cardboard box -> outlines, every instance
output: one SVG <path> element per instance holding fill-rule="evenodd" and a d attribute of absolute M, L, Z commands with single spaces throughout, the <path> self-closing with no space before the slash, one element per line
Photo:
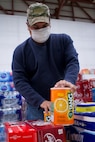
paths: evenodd
<path fill-rule="evenodd" d="M 34 128 L 31 127 L 31 126 L 24 122 L 5 122 L 4 126 L 5 124 L 6 138 L 6 142 L 37 142 L 37 134 Z"/>
<path fill-rule="evenodd" d="M 78 127 L 74 126 L 65 126 L 66 134 L 66 136 L 67 142 L 94 142 L 95 140 L 95 131 L 92 131 Z"/>
<path fill-rule="evenodd" d="M 31 126 L 35 129 L 37 133 L 37 137 L 38 141 L 36 142 L 66 142 L 66 135 L 64 129 L 64 127 L 60 125 L 55 125 L 50 122 L 45 122 L 41 120 L 36 120 L 38 121 L 26 121 L 27 124 Z"/>
<path fill-rule="evenodd" d="M 85 129 L 92 131 L 95 131 L 95 113 L 89 113 L 91 112 L 87 113 L 81 113 L 83 114 L 79 113 L 74 115 L 74 119 L 75 117 L 74 122 L 74 126 L 75 126 Z"/>
<path fill-rule="evenodd" d="M 36 120 L 34 121 L 17 122 L 11 123 L 6 122 L 5 125 L 6 134 L 7 138 L 6 142 L 66 142 L 66 135 L 64 129 L 64 127 L 59 125 L 55 125 L 49 122 L 45 122 L 41 120 Z"/>

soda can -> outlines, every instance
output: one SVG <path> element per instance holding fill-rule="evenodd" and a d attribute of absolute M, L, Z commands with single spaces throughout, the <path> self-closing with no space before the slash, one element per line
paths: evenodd
<path fill-rule="evenodd" d="M 51 101 L 54 105 L 54 112 L 53 123 L 57 125 L 57 124 L 60 125 L 70 125 L 74 124 L 74 101 L 73 94 L 71 92 L 70 88 L 51 88 Z"/>

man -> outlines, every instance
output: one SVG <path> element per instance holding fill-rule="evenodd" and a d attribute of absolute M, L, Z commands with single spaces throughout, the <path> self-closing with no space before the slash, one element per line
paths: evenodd
<path fill-rule="evenodd" d="M 76 88 L 75 84 L 79 70 L 78 54 L 77 53 L 73 45 L 73 42 L 69 35 L 63 34 L 50 34 L 50 11 L 47 5 L 40 3 L 35 3 L 30 5 L 27 11 L 27 25 L 31 36 L 17 47 L 14 52 L 13 55 L 12 67 L 14 84 L 15 84 L 15 88 L 21 93 L 26 100 L 27 104 L 27 115 L 26 119 L 29 120 L 43 119 L 43 111 L 48 112 L 49 109 L 51 104 L 50 99 L 50 88 L 53 87 L 70 87 L 73 92 Z"/>

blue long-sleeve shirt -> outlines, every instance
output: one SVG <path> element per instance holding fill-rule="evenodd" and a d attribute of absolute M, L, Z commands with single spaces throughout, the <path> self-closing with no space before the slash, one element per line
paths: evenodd
<path fill-rule="evenodd" d="M 78 54 L 74 48 L 72 39 L 68 35 L 64 34 L 51 34 L 49 38 L 45 43 L 39 44 L 33 41 L 31 37 L 29 38 L 17 47 L 14 51 L 13 56 L 12 67 L 13 75 L 13 79 L 15 86 L 16 90 L 17 90 L 24 96 L 26 100 L 30 105 L 39 107 L 40 104 L 45 100 L 50 100 L 50 88 L 54 86 L 56 82 L 63 79 L 75 84 L 79 70 L 79 67 Z"/>

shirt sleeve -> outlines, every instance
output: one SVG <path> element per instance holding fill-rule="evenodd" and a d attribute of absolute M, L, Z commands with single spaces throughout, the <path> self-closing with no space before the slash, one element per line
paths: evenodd
<path fill-rule="evenodd" d="M 79 66 L 78 54 L 73 44 L 73 42 L 70 36 L 67 35 L 63 41 L 65 46 L 64 47 L 64 58 L 65 62 L 64 60 L 65 66 L 65 74 L 64 79 L 67 81 L 71 82 L 73 84 L 77 83 L 76 82 L 80 67 Z"/>
<path fill-rule="evenodd" d="M 40 94 L 33 89 L 28 78 L 28 76 L 25 69 L 25 63 L 23 55 L 22 48 L 18 47 L 19 48 L 16 48 L 13 54 L 12 65 L 13 79 L 16 90 L 19 91 L 20 94 L 24 96 L 23 97 L 26 99 L 26 103 L 27 102 L 33 106 L 35 106 L 39 107 L 41 103 L 45 100 Z"/>

